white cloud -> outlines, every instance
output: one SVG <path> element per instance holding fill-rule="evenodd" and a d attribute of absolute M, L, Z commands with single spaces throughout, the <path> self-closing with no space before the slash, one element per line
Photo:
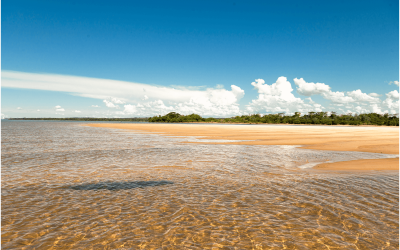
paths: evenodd
<path fill-rule="evenodd" d="M 257 90 L 259 94 L 258 98 L 250 103 L 247 107 L 247 111 L 250 113 L 258 113 L 262 112 L 273 113 L 277 113 L 284 112 L 290 114 L 296 112 L 306 113 L 310 111 L 314 111 L 318 112 L 322 111 L 323 107 L 319 104 L 313 102 L 311 98 L 307 100 L 309 100 L 310 104 L 306 104 L 302 99 L 295 97 L 292 92 L 293 90 L 289 81 L 288 82 L 286 77 L 279 77 L 276 82 L 270 85 L 266 84 L 263 79 L 256 79 L 255 82 L 251 83 Z"/>
<path fill-rule="evenodd" d="M 39 112 L 41 110 L 38 109 L 37 111 Z"/>
<path fill-rule="evenodd" d="M 8 116 L 2 113 L 1 114 L 1 119 L 9 118 L 8 117 Z"/>
<path fill-rule="evenodd" d="M 362 92 L 359 88 L 358 90 L 350 91 L 352 92 L 347 92 L 347 95 L 351 97 L 356 101 L 358 102 L 362 102 L 379 103 L 380 101 L 380 99 L 376 97 L 372 97 L 372 96 Z"/>
<path fill-rule="evenodd" d="M 112 108 L 117 108 L 118 110 L 119 106 L 114 104 L 110 101 L 106 100 L 103 100 L 103 101 L 107 107 Z"/>
<path fill-rule="evenodd" d="M 299 94 L 307 96 L 316 95 L 320 95 L 326 99 L 334 103 L 341 104 L 346 104 L 354 102 L 361 102 L 378 103 L 382 101 L 378 98 L 380 95 L 376 93 L 372 93 L 368 94 L 362 92 L 360 89 L 352 91 L 347 92 L 347 95 L 343 92 L 338 91 L 334 92 L 330 90 L 330 86 L 323 83 L 308 83 L 302 78 L 299 79 L 295 78 L 294 81 L 297 86 L 298 86 L 297 91 Z"/>
<path fill-rule="evenodd" d="M 244 96 L 244 92 L 239 86 L 231 85 L 231 90 L 210 88 L 203 90 L 197 90 L 200 88 L 184 87 L 179 89 L 168 87 L 156 86 L 145 84 L 103 79 L 62 75 L 29 73 L 10 71 L 2 71 L 2 87 L 17 88 L 35 89 L 67 92 L 74 95 L 99 99 L 103 100 L 107 107 L 114 108 L 120 107 L 116 104 L 126 103 L 130 105 L 146 104 L 142 102 L 146 100 L 148 104 L 150 100 L 162 101 L 167 108 L 155 107 L 142 107 L 147 110 L 140 113 L 144 115 L 156 113 L 161 109 L 168 110 L 171 108 L 176 108 L 182 112 L 193 113 L 198 112 L 201 116 L 212 115 L 226 116 L 240 113 L 238 101 Z M 147 99 L 143 100 L 144 95 Z M 214 110 L 217 114 L 213 114 Z"/>
<path fill-rule="evenodd" d="M 355 107 L 355 109 L 356 113 L 360 114 L 365 113 L 369 113 L 369 110 L 364 108 L 360 106 L 359 106 Z"/>
<path fill-rule="evenodd" d="M 74 111 L 77 113 L 81 113 L 81 111 L 77 110 Z"/>
<path fill-rule="evenodd" d="M 91 107 L 95 107 L 96 108 L 101 107 L 97 105 L 91 105 Z"/>
<path fill-rule="evenodd" d="M 398 86 L 399 86 L 399 81 L 391 81 L 390 80 L 389 85 L 392 84 L 394 84 Z"/>
<path fill-rule="evenodd" d="M 381 114 L 383 113 L 381 109 L 381 107 L 380 107 L 376 104 L 372 104 L 371 107 L 371 112 Z"/>
<path fill-rule="evenodd" d="M 137 113 L 137 111 L 136 106 L 128 104 L 129 105 L 124 105 L 124 109 L 123 114 L 133 114 Z"/>
<path fill-rule="evenodd" d="M 59 105 L 58 105 L 54 107 L 56 110 L 56 111 L 61 112 L 65 111 L 66 110 Z"/>
<path fill-rule="evenodd" d="M 110 101 L 116 104 L 124 104 L 125 102 L 116 98 L 110 98 Z"/>
<path fill-rule="evenodd" d="M 22 110 L 22 108 L 21 107 L 17 107 L 17 110 Z"/>
<path fill-rule="evenodd" d="M 335 92 L 331 91 L 331 90 L 330 86 L 324 83 L 314 83 L 310 82 L 310 83 L 307 82 L 302 78 L 299 79 L 295 78 L 294 81 L 297 86 L 297 92 L 301 95 L 307 96 L 316 95 L 320 95 L 326 99 L 331 101 L 334 103 L 343 103 L 345 104 L 356 101 L 350 96 L 346 96 L 344 92 L 337 91 Z M 349 93 L 353 93 L 354 91 L 352 92 L 347 92 Z M 356 94 L 359 92 L 355 93 Z"/>
<path fill-rule="evenodd" d="M 183 89 L 177 89 L 169 87 L 157 86 L 146 84 L 113 80 L 64 75 L 48 74 L 41 74 L 10 71 L 4 70 L 2 73 L 2 87 L 32 89 L 67 92 L 79 96 L 107 100 L 111 97 L 119 100 L 122 102 L 137 102 L 141 100 L 145 94 L 151 99 L 156 100 L 179 102 L 186 102 L 195 97 L 208 95 L 207 91 Z"/>
<path fill-rule="evenodd" d="M 311 83 L 313 82 L 308 83 L 302 78 L 299 79 L 295 78 L 294 81 L 294 83 L 298 86 L 297 91 L 300 95 L 308 96 L 315 95 L 321 95 L 321 94 L 330 92 L 330 86 L 323 83 Z"/>
<path fill-rule="evenodd" d="M 163 100 L 147 101 L 136 104 L 130 104 L 124 105 L 124 110 L 116 113 L 122 115 L 146 116 L 163 115 L 172 111 L 187 115 L 187 114 L 196 113 L 205 116 L 214 116 L 226 117 L 241 114 L 238 103 L 237 102 L 244 96 L 244 92 L 241 88 L 231 84 L 231 91 L 223 89 L 215 89 L 209 88 L 204 91 L 205 95 L 198 95 L 185 102 L 177 102 L 169 101 L 168 106 Z"/>
<path fill-rule="evenodd" d="M 356 101 L 352 97 L 348 96 L 345 96 L 344 92 L 338 92 L 340 91 L 333 92 L 331 91 L 327 93 L 323 93 L 322 96 L 326 99 L 331 101 L 334 103 L 340 103 L 344 104 Z"/>
<path fill-rule="evenodd" d="M 395 113 L 399 113 L 399 101 L 397 100 L 398 101 L 394 101 L 391 99 L 386 99 L 383 103 L 386 107 L 390 109 L 390 113 L 395 114 Z"/>
<path fill-rule="evenodd" d="M 366 94 L 359 89 L 347 92 L 331 91 L 331 87 L 324 83 L 308 83 L 302 78 L 294 78 L 297 93 L 306 97 L 298 98 L 294 96 L 292 86 L 286 77 L 279 77 L 275 83 L 267 84 L 260 78 L 250 84 L 258 91 L 258 97 L 246 105 L 246 110 L 240 109 L 239 101 L 245 94 L 244 90 L 235 85 L 231 85 L 230 89 L 225 89 L 223 85 L 218 84 L 213 88 L 205 88 L 205 86 L 173 86 L 167 87 L 138 83 L 92 78 L 61 75 L 28 73 L 9 71 L 2 71 L 2 87 L 34 89 L 66 92 L 74 95 L 99 99 L 103 101 L 107 107 L 112 108 L 101 115 L 111 117 L 115 115 L 150 116 L 167 113 L 173 111 L 183 114 L 197 113 L 203 116 L 226 117 L 251 113 L 275 113 L 284 112 L 288 114 L 296 112 L 306 113 L 310 111 L 322 112 L 325 108 L 320 103 L 316 103 L 310 96 L 319 95 L 325 99 L 324 103 L 328 104 L 339 113 L 352 110 L 356 112 L 383 112 L 389 109 L 391 113 L 398 113 L 399 95 L 397 90 L 386 93 L 386 100 L 382 101 L 379 94 L 375 93 Z M 58 105 L 53 108 L 60 113 L 66 110 Z M 97 104 L 90 107 L 99 108 Z M 398 85 L 398 80 L 392 83 Z M 120 106 L 124 107 L 118 110 Z"/>
<path fill-rule="evenodd" d="M 394 100 L 398 100 L 399 98 L 399 92 L 396 90 L 394 90 L 386 94 L 387 98 Z"/>
<path fill-rule="evenodd" d="M 400 109 L 400 94 L 397 90 L 393 90 L 386 94 L 386 99 L 387 100 L 383 101 L 383 105 L 384 105 L 389 108 L 391 113 L 396 113 L 396 109 L 398 112 Z"/>

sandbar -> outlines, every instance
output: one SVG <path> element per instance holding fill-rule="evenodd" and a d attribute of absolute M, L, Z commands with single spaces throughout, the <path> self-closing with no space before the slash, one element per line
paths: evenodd
<path fill-rule="evenodd" d="M 391 154 L 399 154 L 399 127 L 377 126 L 372 127 L 350 126 L 307 126 L 285 125 L 233 125 L 211 124 L 151 124 L 147 123 L 139 124 L 107 123 L 86 124 L 92 127 L 135 130 L 139 132 L 160 134 L 167 136 L 189 136 L 200 137 L 207 140 L 229 140 L 226 142 L 187 142 L 191 143 L 216 144 L 257 145 L 300 145 L 305 149 L 309 149 L 339 151 L 352 151 Z M 316 166 L 316 168 L 331 169 L 336 170 L 339 168 L 347 169 L 378 170 L 398 170 L 399 166 L 399 158 L 393 158 L 390 159 L 358 160 L 354 161 L 331 163 L 326 163 Z"/>
<path fill-rule="evenodd" d="M 327 163 L 320 164 L 314 167 L 314 169 L 327 170 L 341 170 L 339 171 L 348 170 L 350 171 L 355 170 L 399 170 L 399 158 L 388 158 L 386 159 L 367 159 L 348 161 L 341 162 Z"/>

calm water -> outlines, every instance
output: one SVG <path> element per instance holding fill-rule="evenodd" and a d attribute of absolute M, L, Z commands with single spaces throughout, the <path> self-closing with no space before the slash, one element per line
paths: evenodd
<path fill-rule="evenodd" d="M 317 162 L 386 157 L 380 154 L 319 151 L 299 149 L 292 146 L 264 146 L 185 144 L 184 141 L 202 141 L 196 138 L 168 137 L 151 134 L 142 134 L 131 131 L 84 127 L 84 123 L 3 121 L 2 125 L 1 150 L 2 164 L 2 249 L 285 249 L 399 249 L 399 176 L 397 172 L 326 173 L 304 169 Z"/>

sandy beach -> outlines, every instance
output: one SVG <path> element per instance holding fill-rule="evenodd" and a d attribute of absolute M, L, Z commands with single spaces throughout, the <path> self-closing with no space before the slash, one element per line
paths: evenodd
<path fill-rule="evenodd" d="M 201 142 L 209 144 L 229 144 L 252 145 L 302 145 L 302 148 L 307 149 L 339 151 L 353 151 L 377 153 L 392 154 L 399 154 L 399 131 L 398 127 L 381 127 L 327 126 L 301 126 L 279 125 L 247 125 L 185 124 L 130 124 L 109 123 L 105 124 L 89 124 L 89 126 L 94 127 L 135 130 L 144 133 L 154 133 L 169 136 L 190 136 L 201 137 L 202 139 L 233 140 L 232 142 Z M 350 170 L 399 170 L 399 158 L 393 159 L 358 160 L 346 162 L 327 163 L 316 166 L 315 169 Z M 244 141 L 234 141 L 236 140 L 246 140 Z"/>

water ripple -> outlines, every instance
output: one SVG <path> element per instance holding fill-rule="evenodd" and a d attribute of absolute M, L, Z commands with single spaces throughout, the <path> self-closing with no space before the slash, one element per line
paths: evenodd
<path fill-rule="evenodd" d="M 399 235 L 399 178 L 398 173 L 388 172 L 354 173 L 326 173 L 297 170 L 308 163 L 386 157 L 385 155 L 356 152 L 338 152 L 306 150 L 291 146 L 208 145 L 180 143 L 186 141 L 201 141 L 197 138 L 171 137 L 125 131 L 79 126 L 79 123 L 56 122 L 11 122 L 2 122 L 2 249 L 9 249 L 247 249 L 398 249 Z"/>

